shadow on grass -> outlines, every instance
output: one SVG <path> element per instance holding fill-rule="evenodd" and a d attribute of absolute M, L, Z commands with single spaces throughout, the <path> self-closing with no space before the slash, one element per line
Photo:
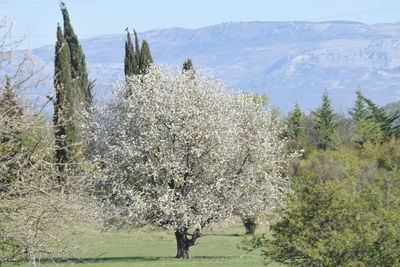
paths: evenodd
<path fill-rule="evenodd" d="M 170 259 L 175 259 L 172 257 L 150 257 L 135 256 L 131 257 L 107 257 L 85 258 L 43 258 L 39 261 L 42 263 L 92 263 L 103 262 L 124 261 L 152 261 Z"/>
<path fill-rule="evenodd" d="M 171 260 L 179 260 L 174 257 L 150 257 L 136 256 L 131 257 L 108 257 L 86 258 L 43 258 L 39 261 L 42 263 L 95 263 L 104 262 L 125 261 L 148 261 Z M 196 256 L 189 259 L 190 260 L 199 260 L 226 259 L 233 257 L 227 256 Z"/>

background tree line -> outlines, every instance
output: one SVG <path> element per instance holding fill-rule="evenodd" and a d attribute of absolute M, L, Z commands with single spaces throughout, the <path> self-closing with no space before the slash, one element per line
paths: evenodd
<path fill-rule="evenodd" d="M 400 219 L 399 215 L 400 205 L 400 155 L 399 124 L 395 122 L 399 117 L 399 110 L 393 103 L 389 111 L 377 105 L 357 90 L 354 105 L 349 111 L 349 116 L 336 114 L 332 108 L 327 92 L 323 94 L 321 107 L 307 115 L 302 112 L 298 104 L 283 121 L 286 128 L 285 138 L 291 140 L 288 149 L 304 149 L 302 157 L 291 164 L 290 171 L 294 193 L 289 195 L 287 205 L 276 210 L 277 220 L 270 227 L 272 238 L 264 234 L 245 240 L 243 246 L 247 250 L 262 248 L 266 263 L 277 262 L 297 266 L 394 266 L 399 264 L 400 250 Z"/>

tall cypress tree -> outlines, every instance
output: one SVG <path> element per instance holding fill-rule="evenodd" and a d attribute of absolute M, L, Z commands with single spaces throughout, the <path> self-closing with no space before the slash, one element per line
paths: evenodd
<path fill-rule="evenodd" d="M 147 72 L 147 70 L 153 62 L 153 60 L 151 54 L 149 45 L 146 40 L 143 40 L 142 43 L 141 49 L 139 67 L 141 75 L 142 74 L 146 74 Z"/>
<path fill-rule="evenodd" d="M 70 51 L 68 44 L 64 38 L 62 32 L 60 25 L 57 25 L 57 40 L 55 48 L 55 58 L 54 85 L 56 92 L 56 98 L 54 104 L 54 122 L 55 132 L 56 154 L 56 160 L 61 176 L 59 177 L 60 181 L 64 180 L 62 174 L 65 169 L 65 165 L 75 160 L 76 127 L 75 125 L 74 110 L 75 100 L 74 98 L 71 72 Z"/>
<path fill-rule="evenodd" d="M 319 138 L 319 142 L 318 146 L 323 149 L 331 148 L 335 148 L 337 124 L 335 122 L 335 115 L 331 106 L 331 100 L 329 99 L 327 91 L 325 91 L 322 97 L 322 106 L 313 113 L 315 117 L 316 124 L 315 128 L 318 134 Z"/>
<path fill-rule="evenodd" d="M 127 34 L 127 39 L 125 43 L 125 56 L 124 63 L 125 77 L 139 74 L 146 74 L 149 67 L 153 62 L 153 58 L 152 58 L 149 45 L 146 40 L 143 40 L 141 48 L 139 48 L 139 41 L 138 36 L 136 31 L 134 29 L 135 44 L 134 48 L 132 41 L 129 31 Z"/>
<path fill-rule="evenodd" d="M 139 41 L 138 36 L 136 31 L 134 29 L 135 45 L 135 55 L 136 61 L 139 67 L 140 58 L 141 54 L 141 51 L 139 45 Z M 137 74 L 139 74 L 138 72 Z M 138 71 L 139 73 L 139 70 Z"/>
<path fill-rule="evenodd" d="M 136 56 L 134 51 L 132 42 L 131 37 L 129 31 L 127 33 L 127 39 L 125 43 L 125 52 L 124 67 L 125 77 L 131 76 L 135 74 L 138 74 L 139 70 L 138 69 L 138 65 L 136 60 Z"/>
<path fill-rule="evenodd" d="M 85 58 L 82 48 L 71 24 L 69 14 L 65 5 L 61 0 L 60 4 L 64 22 L 64 37 L 69 46 L 70 52 L 71 74 L 73 84 L 77 89 L 76 95 L 76 99 L 77 103 L 87 109 L 92 105 L 93 99 L 92 90 L 94 86 L 94 81 L 89 81 Z"/>

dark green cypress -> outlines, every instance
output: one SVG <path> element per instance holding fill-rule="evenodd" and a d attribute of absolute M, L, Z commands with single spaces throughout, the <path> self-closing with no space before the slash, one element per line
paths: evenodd
<path fill-rule="evenodd" d="M 125 43 L 125 52 L 124 67 L 125 77 L 131 76 L 137 74 L 138 74 L 139 70 L 138 69 L 138 65 L 136 60 L 136 56 L 134 51 L 132 42 L 131 37 L 129 32 L 127 32 L 127 39 Z"/>
<path fill-rule="evenodd" d="M 318 134 L 319 138 L 319 142 L 318 146 L 322 149 L 333 148 L 336 146 L 336 135 L 337 125 L 335 122 L 335 115 L 331 106 L 331 101 L 328 96 L 328 93 L 325 91 L 322 97 L 322 106 L 313 113 L 315 118 L 316 124 L 315 128 Z"/>
<path fill-rule="evenodd" d="M 191 79 L 195 79 L 195 70 L 194 70 L 192 61 L 189 57 L 183 64 L 182 71 L 182 73 L 184 73 L 188 74 Z"/>
<path fill-rule="evenodd" d="M 141 52 L 139 45 L 139 41 L 138 36 L 136 31 L 134 29 L 135 45 L 135 58 L 138 65 L 139 65 Z M 137 74 L 139 74 L 138 72 Z M 139 73 L 139 70 L 138 71 Z"/>
<path fill-rule="evenodd" d="M 146 40 L 143 40 L 141 49 L 139 67 L 141 75 L 142 74 L 146 74 L 147 72 L 147 70 L 153 62 L 153 60 L 151 54 L 149 45 Z"/>
<path fill-rule="evenodd" d="M 183 64 L 183 65 L 182 71 L 185 72 L 191 70 L 193 70 L 193 64 L 191 59 L 189 57 Z"/>
<path fill-rule="evenodd" d="M 55 129 L 56 159 L 60 173 L 59 180 L 64 181 L 62 174 L 65 169 L 65 164 L 75 161 L 76 125 L 75 127 L 74 109 L 75 101 L 73 91 L 72 78 L 71 73 L 70 52 L 68 44 L 64 38 L 62 32 L 60 25 L 57 26 L 57 40 L 55 48 L 55 58 L 54 85 L 56 92 L 56 98 L 54 104 L 54 125 Z"/>
<path fill-rule="evenodd" d="M 77 87 L 77 91 L 75 96 L 77 103 L 87 109 L 92 105 L 93 99 L 92 90 L 94 86 L 94 81 L 89 81 L 85 58 L 82 48 L 71 24 L 69 14 L 65 5 L 61 0 L 60 4 L 64 22 L 64 37 L 69 46 L 70 52 L 71 71 L 71 75 L 74 87 Z"/>

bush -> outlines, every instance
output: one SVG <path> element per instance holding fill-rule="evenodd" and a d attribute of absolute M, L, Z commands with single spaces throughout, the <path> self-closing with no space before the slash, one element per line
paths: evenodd
<path fill-rule="evenodd" d="M 400 181 L 398 173 L 392 173 L 392 175 L 370 181 L 358 178 L 352 178 L 325 181 L 313 186 L 304 186 L 289 198 L 286 209 L 280 210 L 281 218 L 271 228 L 273 239 L 269 239 L 265 235 L 256 237 L 247 242 L 248 250 L 262 247 L 265 258 L 276 262 L 298 266 L 393 266 L 400 263 L 400 212 Z"/>
<path fill-rule="evenodd" d="M 301 186 L 305 184 L 311 186 L 330 180 L 345 179 L 349 177 L 359 177 L 363 179 L 370 179 L 377 176 L 377 163 L 376 156 L 372 155 L 351 147 L 344 147 L 339 150 L 313 150 L 308 152 L 306 157 L 291 164 L 289 174 L 293 179 L 295 186 L 299 185 Z"/>
<path fill-rule="evenodd" d="M 369 157 L 374 159 L 379 168 L 388 171 L 396 171 L 400 170 L 400 140 L 393 138 L 387 142 L 380 144 L 367 143 L 363 145 L 361 152 L 365 157 Z"/>

